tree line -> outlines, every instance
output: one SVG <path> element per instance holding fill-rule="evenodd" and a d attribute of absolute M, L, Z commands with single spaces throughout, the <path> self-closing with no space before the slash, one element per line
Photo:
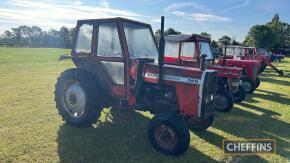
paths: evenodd
<path fill-rule="evenodd" d="M 75 28 L 62 27 L 58 30 L 53 29 L 46 31 L 37 26 L 18 26 L 20 27 L 10 29 L 5 31 L 0 37 L 0 45 L 4 46 L 15 47 L 42 47 L 65 48 L 71 48 L 75 31 Z M 273 50 L 284 49 L 290 49 L 290 24 L 280 21 L 279 14 L 275 14 L 271 21 L 265 24 L 259 25 L 255 25 L 251 27 L 247 35 L 245 40 L 243 42 L 239 42 L 233 37 L 226 35 L 223 36 L 217 40 L 211 40 L 211 48 L 217 48 L 223 46 L 224 44 L 231 45 L 254 46 L 260 48 L 264 48 Z M 172 28 L 168 28 L 165 32 L 165 35 L 175 34 L 178 35 L 183 33 Z M 155 35 L 155 39 L 158 41 L 160 37 L 160 30 L 158 30 L 154 33 Z M 211 38 L 210 34 L 206 32 L 202 32 L 201 35 Z"/>
<path fill-rule="evenodd" d="M 71 48 L 72 45 L 75 28 L 72 28 L 62 27 L 58 30 L 53 29 L 46 31 L 37 26 L 33 26 L 31 27 L 27 26 L 23 25 L 25 26 L 20 26 L 16 28 L 11 28 L 11 30 L 6 30 L 0 37 L 0 45 L 4 46 L 15 47 L 43 47 L 62 48 Z"/>

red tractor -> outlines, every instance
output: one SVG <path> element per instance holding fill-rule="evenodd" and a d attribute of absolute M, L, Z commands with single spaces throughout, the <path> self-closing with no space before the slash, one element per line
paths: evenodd
<path fill-rule="evenodd" d="M 256 88 L 260 85 L 260 80 L 258 77 L 259 70 L 261 62 L 254 60 L 244 60 L 239 57 L 242 56 L 243 48 L 239 46 L 225 46 L 224 51 L 224 56 L 219 58 L 217 62 L 215 62 L 219 65 L 222 65 L 231 67 L 235 67 L 242 68 L 243 70 L 243 74 L 241 78 L 242 82 L 242 85 L 247 93 L 253 93 Z"/>
<path fill-rule="evenodd" d="M 249 60 L 256 60 L 260 62 L 261 62 L 260 73 L 262 73 L 265 69 L 268 66 L 272 68 L 274 70 L 280 75 L 278 76 L 283 76 L 283 71 L 281 70 L 279 70 L 270 62 L 274 61 L 271 59 L 275 56 L 276 57 L 281 57 L 278 55 L 274 56 L 276 55 L 271 54 L 269 55 L 265 54 L 257 53 L 257 49 L 254 47 L 243 47 L 243 52 L 242 59 Z"/>
<path fill-rule="evenodd" d="M 61 74 L 57 80 L 55 92 L 55 100 L 57 109 L 64 120 L 69 124 L 75 126 L 89 126 L 97 121 L 103 108 L 130 109 L 137 109 L 143 111 L 148 111 L 155 115 L 148 125 L 147 133 L 151 143 L 156 150 L 172 155 L 180 155 L 186 151 L 190 142 L 190 137 L 189 128 L 200 130 L 204 130 L 212 124 L 214 119 L 214 102 L 217 77 L 217 71 L 164 64 L 164 19 L 162 16 L 161 23 L 161 38 L 159 52 L 156 44 L 152 30 L 150 25 L 144 23 L 122 18 L 99 19 L 87 20 L 79 20 L 77 24 L 74 45 L 70 56 L 62 57 L 60 59 L 71 58 L 76 67 L 65 71 Z"/>
<path fill-rule="evenodd" d="M 240 102 L 244 100 L 246 95 L 244 88 L 240 84 L 240 79 L 242 75 L 242 69 L 220 65 L 215 65 L 214 60 L 211 49 L 209 44 L 210 40 L 206 37 L 201 36 L 199 35 L 194 34 L 190 35 L 171 35 L 165 36 L 165 63 L 176 65 L 198 68 L 201 66 L 201 61 L 200 59 L 202 55 L 206 55 L 206 69 L 218 71 L 218 80 L 217 84 L 216 97 L 214 102 L 216 111 L 221 111 L 226 112 L 232 109 L 233 105 L 233 102 Z"/>

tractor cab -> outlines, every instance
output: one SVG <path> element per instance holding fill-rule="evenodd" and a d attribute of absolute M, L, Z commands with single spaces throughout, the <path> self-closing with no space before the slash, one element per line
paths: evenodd
<path fill-rule="evenodd" d="M 201 55 L 201 54 L 205 54 L 206 67 L 207 67 L 213 64 L 213 62 L 214 58 L 211 50 L 209 44 L 209 39 L 205 37 L 198 35 L 192 34 L 194 35 L 171 35 L 165 36 L 165 63 L 174 64 L 180 65 L 181 64 L 185 66 L 198 68 L 202 64 L 200 63 Z"/>
<path fill-rule="evenodd" d="M 227 46 L 221 49 L 223 49 L 223 54 L 227 54 L 224 56 L 228 59 L 242 59 L 244 56 L 243 48 L 241 46 L 229 45 Z"/>
<path fill-rule="evenodd" d="M 188 127 L 198 130 L 205 130 L 213 123 L 214 117 L 214 111 L 215 87 L 217 80 L 217 72 L 213 70 L 207 70 L 198 68 L 182 67 L 174 65 L 164 64 L 164 17 L 161 18 L 161 38 L 158 50 L 150 24 L 144 23 L 122 18 L 80 20 L 77 22 L 74 45 L 70 56 L 61 58 L 71 58 L 76 67 L 65 71 L 61 74 L 57 81 L 55 93 L 55 99 L 57 108 L 60 114 L 67 123 L 76 126 L 89 126 L 97 121 L 103 108 L 128 109 L 134 109 L 142 111 L 148 111 L 156 116 L 149 123 L 147 134 L 152 144 L 155 149 L 164 153 L 172 155 L 179 155 L 185 152 L 189 145 L 190 139 Z"/>
<path fill-rule="evenodd" d="M 243 52 L 245 57 L 252 58 L 258 57 L 257 56 L 257 49 L 254 47 L 243 47 Z"/>
<path fill-rule="evenodd" d="M 215 105 L 215 111 L 229 111 L 232 107 L 233 102 L 240 102 L 245 98 L 245 94 L 243 90 L 242 86 L 240 86 L 240 78 L 242 74 L 242 69 L 214 64 L 214 58 L 209 44 L 210 40 L 206 37 L 199 35 L 194 34 L 190 35 L 171 35 L 165 36 L 165 63 L 170 64 L 188 67 L 198 68 L 204 66 L 200 58 L 203 57 L 206 59 L 204 65 L 206 69 L 212 70 L 216 70 L 218 73 L 218 81 Z"/>

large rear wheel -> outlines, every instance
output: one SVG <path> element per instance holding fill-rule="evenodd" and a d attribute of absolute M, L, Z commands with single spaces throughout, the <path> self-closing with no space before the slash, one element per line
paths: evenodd
<path fill-rule="evenodd" d="M 55 91 L 55 98 L 56 106 L 60 114 L 65 121 L 69 124 L 75 126 L 89 126 L 97 121 L 103 108 L 103 101 L 100 90 L 96 81 L 91 74 L 83 70 L 75 68 L 76 69 L 70 69 L 65 71 L 61 74 L 57 80 Z"/>
<path fill-rule="evenodd" d="M 151 143 L 155 149 L 169 155 L 180 155 L 184 153 L 188 148 L 190 140 L 190 135 L 189 130 L 184 121 L 184 120 L 175 114 L 171 113 L 163 113 L 161 114 L 155 115 L 153 119 L 149 122 L 147 133 Z"/>

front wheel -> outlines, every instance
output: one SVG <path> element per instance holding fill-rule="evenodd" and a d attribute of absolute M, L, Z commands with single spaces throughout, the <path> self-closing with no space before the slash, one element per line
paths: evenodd
<path fill-rule="evenodd" d="M 242 102 L 245 98 L 246 97 L 246 93 L 242 85 L 241 86 L 240 84 L 239 89 L 236 93 L 233 93 L 233 101 L 236 103 Z"/>
<path fill-rule="evenodd" d="M 231 110 L 233 106 L 233 98 L 231 94 L 228 90 L 224 89 L 220 89 L 216 91 L 216 96 L 214 102 L 214 107 L 215 111 L 227 112 Z"/>
<path fill-rule="evenodd" d="M 190 129 L 199 131 L 203 131 L 210 127 L 213 124 L 214 120 L 214 115 L 209 116 L 208 118 L 204 119 L 198 119 L 186 118 L 185 120 L 187 125 Z"/>
<path fill-rule="evenodd" d="M 253 80 L 250 78 L 246 76 L 245 76 L 241 78 L 242 82 L 242 85 L 246 92 L 246 93 L 250 94 L 253 93 L 256 88 L 256 84 L 255 80 Z"/>
<path fill-rule="evenodd" d="M 58 109 L 59 113 L 66 122 L 71 125 L 76 126 L 89 126 L 97 121 L 103 108 L 103 101 L 101 92 L 96 81 L 91 74 L 85 71 L 80 69 L 75 68 L 67 70 L 61 74 L 57 80 L 55 91 L 55 96 L 56 108 Z"/>
<path fill-rule="evenodd" d="M 260 85 L 260 81 L 261 83 L 260 78 L 257 77 L 256 82 L 256 87 L 257 89 Z"/>
<path fill-rule="evenodd" d="M 155 115 L 153 119 L 149 123 L 147 132 L 149 139 L 151 143 L 155 149 L 169 155 L 180 155 L 184 153 L 188 148 L 190 141 L 190 135 L 189 130 L 185 123 L 183 119 L 175 114 L 171 113 L 160 113 L 162 114 Z"/>

